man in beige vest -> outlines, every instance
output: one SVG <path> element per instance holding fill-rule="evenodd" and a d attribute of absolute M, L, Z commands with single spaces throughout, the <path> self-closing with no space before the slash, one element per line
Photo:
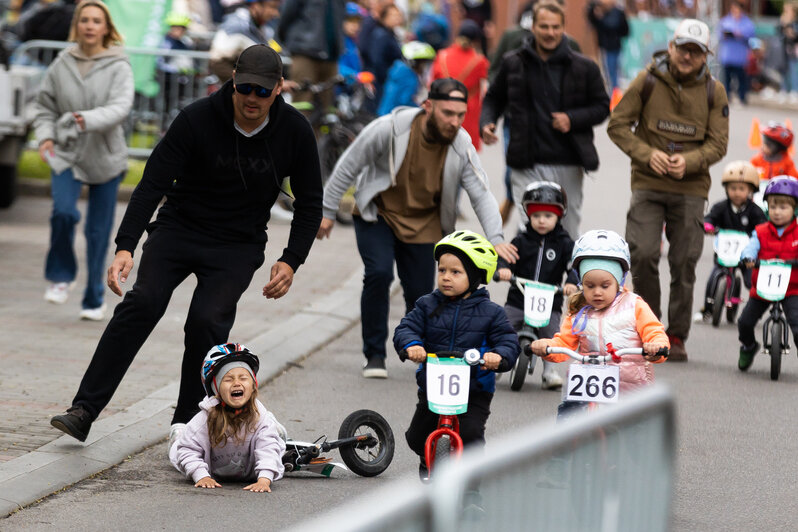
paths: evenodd
<path fill-rule="evenodd" d="M 703 213 L 711 182 L 709 167 L 725 155 L 728 142 L 728 99 L 723 85 L 712 78 L 706 63 L 710 34 L 707 25 L 695 19 L 685 19 L 677 28 L 667 50 L 655 53 L 651 64 L 635 78 L 612 113 L 608 126 L 608 135 L 632 160 L 632 198 L 627 216 L 626 237 L 631 253 L 631 269 L 635 291 L 643 297 L 657 316 L 661 318 L 659 267 L 661 234 L 664 223 L 670 247 L 668 253 L 671 277 L 667 332 L 671 343 L 670 361 L 687 361 L 687 354 L 684 345 L 690 330 L 696 265 L 703 247 Z"/>

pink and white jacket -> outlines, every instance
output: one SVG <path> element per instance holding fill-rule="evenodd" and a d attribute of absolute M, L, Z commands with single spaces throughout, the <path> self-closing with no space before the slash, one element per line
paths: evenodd
<path fill-rule="evenodd" d="M 170 461 L 177 469 L 195 482 L 205 477 L 222 478 L 234 480 L 253 481 L 259 478 L 267 478 L 273 482 L 283 477 L 284 469 L 282 459 L 286 446 L 277 429 L 279 424 L 274 417 L 259 400 L 255 401 L 260 417 L 254 433 L 247 433 L 243 444 L 238 444 L 234 438 L 229 438 L 224 446 L 211 448 L 207 422 L 208 416 L 206 412 L 220 404 L 217 397 L 206 397 L 199 404 L 201 409 L 189 422 L 169 451 Z"/>
<path fill-rule="evenodd" d="M 642 347 L 643 343 L 659 342 L 670 346 L 664 327 L 641 297 L 624 289 L 607 308 L 600 310 L 589 308 L 579 320 L 578 328 L 585 324 L 584 329 L 576 333 L 572 329 L 574 316 L 568 315 L 563 321 L 560 331 L 551 339 L 546 341 L 548 346 L 565 347 L 583 354 L 607 354 L 606 345 L 610 342 L 616 349 Z M 620 364 L 610 361 L 609 364 L 620 366 L 620 391 L 627 391 L 652 383 L 654 379 L 653 369 L 650 363 L 641 355 L 624 355 Z M 571 359 L 566 355 L 560 354 L 552 354 L 542 358 L 552 362 L 564 362 Z M 660 358 L 656 363 L 662 362 L 666 359 Z"/>

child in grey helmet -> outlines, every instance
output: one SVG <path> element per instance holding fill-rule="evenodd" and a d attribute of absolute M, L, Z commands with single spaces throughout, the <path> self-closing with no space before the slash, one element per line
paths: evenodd
<path fill-rule="evenodd" d="M 514 274 L 527 279 L 553 285 L 560 286 L 565 276 L 563 293 L 567 296 L 577 291 L 578 278 L 575 271 L 569 270 L 574 241 L 560 223 L 567 211 L 567 195 L 559 184 L 547 181 L 528 184 L 522 198 L 522 205 L 528 217 L 524 232 L 519 233 L 511 242 L 518 249 L 519 259 L 512 266 L 499 258 L 498 275 L 501 280 L 509 281 Z M 515 285 L 511 285 L 504 308 L 509 321 L 516 331 L 520 331 L 524 324 L 524 295 Z M 558 331 L 562 314 L 563 296 L 558 294 L 554 299 L 549 325 L 537 329 L 539 338 L 550 338 Z M 564 381 L 557 371 L 555 363 L 543 360 L 542 389 L 559 390 Z"/>
<path fill-rule="evenodd" d="M 207 396 L 200 404 L 201 409 L 179 433 L 169 449 L 169 459 L 177 469 L 195 482 L 195 488 L 221 488 L 218 478 L 238 481 L 251 481 L 242 489 L 254 492 L 270 492 L 272 483 L 282 477 L 284 470 L 282 459 L 285 450 L 284 429 L 258 399 L 257 372 L 259 365 L 258 357 L 241 344 L 230 343 L 214 346 L 206 355 L 202 370 L 202 379 Z"/>

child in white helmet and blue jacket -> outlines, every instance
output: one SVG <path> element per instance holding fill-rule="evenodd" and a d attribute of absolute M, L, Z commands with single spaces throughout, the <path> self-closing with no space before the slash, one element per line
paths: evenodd
<path fill-rule="evenodd" d="M 200 410 L 179 433 L 169 449 L 169 459 L 177 469 L 195 482 L 197 488 L 217 488 L 222 486 L 216 479 L 252 482 L 242 489 L 254 492 L 270 492 L 272 483 L 282 477 L 284 470 L 282 459 L 286 446 L 284 440 L 285 430 L 258 399 L 257 375 L 259 359 L 245 346 L 236 342 L 214 346 L 206 355 L 201 372 L 202 380 L 207 396 L 200 404 Z"/>
<path fill-rule="evenodd" d="M 455 231 L 438 242 L 433 250 L 438 266 L 437 283 L 438 289 L 418 299 L 413 310 L 405 316 L 395 330 L 393 338 L 394 346 L 398 353 L 406 351 L 409 359 L 420 364 L 416 372 L 418 387 L 418 401 L 412 421 L 405 435 L 409 446 L 420 458 L 420 476 L 425 479 L 427 468 L 424 457 L 425 443 L 428 436 L 437 427 L 438 415 L 428 409 L 426 385 L 426 354 L 447 351 L 466 351 L 475 347 L 483 353 L 484 365 L 472 367 L 467 412 L 459 415 L 460 435 L 465 446 L 473 445 L 484 446 L 485 425 L 490 413 L 490 405 L 495 389 L 495 372 L 507 372 L 514 366 L 520 350 L 517 336 L 506 317 L 503 308 L 490 300 L 487 290 L 479 285 L 488 283 L 496 269 L 497 255 L 489 241 L 479 234 L 468 231 Z"/>
<path fill-rule="evenodd" d="M 567 354 L 546 354 L 547 346 L 565 347 L 583 354 L 608 354 L 607 344 L 612 344 L 615 349 L 643 347 L 644 355 L 625 355 L 620 362 L 608 362 L 620 366 L 620 379 L 619 388 L 622 393 L 652 383 L 654 379 L 652 363 L 664 362 L 665 358 L 658 353 L 661 348 L 671 348 L 663 325 L 643 299 L 623 286 L 630 267 L 630 257 L 628 245 L 622 237 L 613 231 L 593 230 L 582 235 L 575 243 L 572 260 L 573 266 L 579 273 L 581 289 L 570 297 L 568 303 L 568 313 L 559 330 L 552 339 L 542 339 L 531 343 L 531 349 L 536 355 L 553 362 L 564 362 L 570 360 Z M 571 410 L 584 408 L 585 403 L 565 401 L 558 407 L 558 416 L 566 415 Z"/>

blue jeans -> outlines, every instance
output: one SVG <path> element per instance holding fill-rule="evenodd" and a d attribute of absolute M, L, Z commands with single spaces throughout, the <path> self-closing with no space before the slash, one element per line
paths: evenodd
<path fill-rule="evenodd" d="M 620 51 L 613 51 L 603 50 L 604 64 L 606 74 L 608 79 L 607 79 L 610 93 L 614 88 L 618 87 L 618 71 Z"/>
<path fill-rule="evenodd" d="M 723 69 L 724 75 L 724 85 L 728 94 L 731 95 L 732 93 L 731 87 L 732 83 L 732 77 L 736 78 L 737 82 L 737 89 L 739 98 L 742 103 L 746 103 L 746 96 L 748 89 L 749 82 L 748 77 L 742 66 L 738 66 L 724 65 Z"/>
<path fill-rule="evenodd" d="M 53 208 L 50 221 L 51 227 L 50 248 L 46 257 L 45 270 L 45 278 L 52 283 L 71 282 L 75 279 L 77 271 L 77 262 L 74 250 L 75 227 L 81 218 L 77 203 L 83 183 L 75 179 L 72 169 L 68 169 L 61 173 L 52 173 L 51 192 L 53 199 Z M 118 187 L 124 174 L 120 175 L 105 183 L 96 185 L 89 185 L 88 209 L 84 229 L 87 245 L 87 264 L 88 280 L 82 302 L 83 309 L 90 309 L 102 306 L 105 287 L 105 260 L 109 242 L 109 237 L 114 221 Z"/>
<path fill-rule="evenodd" d="M 788 61 L 788 67 L 784 85 L 788 92 L 798 92 L 798 58 L 789 58 Z"/>
<path fill-rule="evenodd" d="M 510 122 L 508 116 L 505 114 L 503 125 L 503 138 L 505 161 L 506 163 L 506 156 L 510 140 Z M 511 202 L 513 201 L 511 178 L 511 168 L 506 165 L 504 180 L 506 196 L 506 199 Z"/>
<path fill-rule="evenodd" d="M 416 299 L 433 291 L 435 275 L 434 244 L 412 244 L 401 242 L 381 216 L 376 223 L 366 222 L 359 216 L 353 216 L 357 244 L 365 269 L 361 302 L 361 313 L 363 352 L 366 357 L 386 357 L 385 347 L 388 336 L 388 323 L 390 300 L 390 286 L 394 278 L 394 261 L 402 287 L 407 312 L 413 309 Z"/>

